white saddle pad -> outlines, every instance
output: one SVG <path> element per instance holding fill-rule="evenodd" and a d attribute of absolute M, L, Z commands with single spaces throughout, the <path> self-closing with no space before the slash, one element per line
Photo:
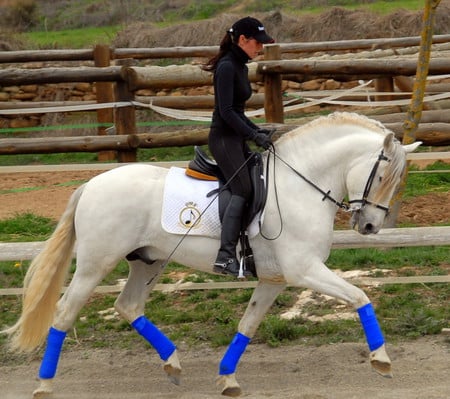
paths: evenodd
<path fill-rule="evenodd" d="M 168 233 L 184 235 L 188 232 L 189 235 L 205 236 L 219 239 L 221 231 L 221 225 L 218 210 L 218 196 L 215 194 L 207 198 L 207 194 L 218 187 L 218 181 L 208 181 L 198 180 L 190 177 L 185 174 L 185 169 L 176 167 L 171 167 L 166 178 L 164 191 L 161 220 L 162 227 Z M 256 216 L 249 228 L 249 236 L 252 237 L 258 234 L 259 230 L 257 217 Z"/>

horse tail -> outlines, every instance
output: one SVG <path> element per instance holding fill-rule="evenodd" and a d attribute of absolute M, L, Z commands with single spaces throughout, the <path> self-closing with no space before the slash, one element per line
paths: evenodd
<path fill-rule="evenodd" d="M 3 331 L 10 336 L 10 348 L 15 351 L 31 351 L 42 344 L 53 321 L 57 303 L 70 266 L 76 237 L 74 223 L 75 212 L 85 185 L 82 185 L 73 193 L 63 214 L 51 236 L 46 242 L 42 251 L 32 260 L 24 279 L 24 288 L 22 308 L 22 313 L 15 325 Z"/>

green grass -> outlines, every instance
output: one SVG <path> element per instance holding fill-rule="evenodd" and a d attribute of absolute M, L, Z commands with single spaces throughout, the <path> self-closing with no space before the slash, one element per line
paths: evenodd
<path fill-rule="evenodd" d="M 111 26 L 87 27 L 73 29 L 45 30 L 46 26 L 78 26 L 86 24 L 83 19 L 89 7 L 96 6 L 92 2 L 73 2 L 74 4 L 55 14 L 53 19 L 41 19 L 37 30 L 20 34 L 20 38 L 25 41 L 30 49 L 49 48 L 90 48 L 97 44 L 111 44 L 116 34 L 123 28 L 119 23 Z M 304 14 L 306 12 L 318 14 L 332 7 L 342 7 L 348 9 L 365 9 L 382 14 L 388 14 L 400 9 L 415 11 L 423 9 L 423 2 L 403 0 L 387 1 L 358 1 L 350 0 L 316 1 L 302 1 L 300 7 L 298 3 L 280 0 L 263 0 L 246 4 L 242 11 L 246 13 L 263 12 L 271 12 L 275 10 L 281 10 L 288 13 Z M 163 2 L 156 2 L 152 5 L 127 5 L 125 12 L 129 20 L 133 20 L 133 15 L 137 13 L 134 19 L 143 18 L 139 13 L 139 8 L 148 15 L 156 15 L 156 9 L 161 17 L 162 22 L 152 21 L 161 26 L 165 26 L 182 22 L 205 19 L 215 17 L 241 3 L 231 0 L 223 0 L 219 1 L 192 1 L 175 9 L 164 6 Z"/>
<path fill-rule="evenodd" d="M 399 9 L 403 9 L 413 11 L 421 10 L 424 6 L 422 2 L 407 0 L 381 1 L 369 1 L 339 0 L 334 0 L 330 1 L 327 1 L 327 6 L 315 5 L 319 2 L 309 1 L 304 2 L 305 6 L 300 9 L 300 12 L 308 11 L 316 14 L 323 12 L 328 8 L 335 7 L 339 7 L 351 10 L 358 10 L 362 9 L 382 14 L 389 14 Z M 323 5 L 323 1 L 318 3 Z"/>
<path fill-rule="evenodd" d="M 72 49 L 91 48 L 98 44 L 111 44 L 118 31 L 121 31 L 121 26 L 105 26 L 103 27 L 89 27 L 77 29 L 71 29 L 55 31 L 35 31 L 23 33 L 19 36 L 27 43 L 29 44 L 28 49 L 70 48 Z"/>
<path fill-rule="evenodd" d="M 405 198 L 426 194 L 432 192 L 448 192 L 450 189 L 450 173 L 438 173 L 419 173 L 409 174 L 408 177 L 406 189 L 404 193 Z M 450 170 L 450 164 L 438 161 L 433 164 L 426 167 L 425 170 Z M 411 170 L 418 170 L 414 166 Z"/>

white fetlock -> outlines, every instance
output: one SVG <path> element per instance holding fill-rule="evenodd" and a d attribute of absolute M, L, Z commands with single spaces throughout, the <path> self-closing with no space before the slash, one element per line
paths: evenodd
<path fill-rule="evenodd" d="M 49 395 L 53 392 L 53 379 L 41 379 L 40 381 L 40 385 L 33 393 L 33 398 L 37 399 L 38 398 L 43 398 Z"/>
<path fill-rule="evenodd" d="M 222 385 L 223 387 L 221 394 L 227 396 L 232 397 L 236 397 L 241 395 L 242 391 L 236 379 L 235 374 L 236 373 L 231 373 L 233 374 L 222 375 L 218 377 L 217 381 L 217 385 Z"/>
<path fill-rule="evenodd" d="M 378 373 L 384 377 L 392 378 L 391 361 L 389 357 L 386 352 L 384 343 L 382 346 L 375 350 L 370 353 L 370 362 L 373 369 Z"/>
<path fill-rule="evenodd" d="M 163 368 L 171 382 L 176 385 L 180 385 L 180 378 L 182 369 L 178 358 L 177 351 L 176 349 L 172 354 L 166 361 L 164 364 Z"/>

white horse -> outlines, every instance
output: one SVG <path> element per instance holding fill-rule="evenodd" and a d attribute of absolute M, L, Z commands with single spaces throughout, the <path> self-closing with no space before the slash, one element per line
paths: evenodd
<path fill-rule="evenodd" d="M 338 207 L 346 194 L 350 200 L 354 222 L 361 234 L 377 233 L 382 226 L 391 199 L 405 169 L 407 153 L 417 148 L 420 143 L 401 145 L 387 129 L 377 122 L 356 114 L 334 113 L 291 131 L 276 141 L 272 150 L 275 154 L 275 169 L 270 169 L 269 190 L 261 233 L 251 239 L 259 280 L 235 335 L 220 363 L 218 379 L 224 395 L 238 396 L 242 391 L 234 375 L 240 358 L 275 298 L 287 285 L 309 288 L 348 302 L 357 310 L 369 345 L 371 366 L 383 376 L 391 376 L 391 362 L 385 350 L 384 339 L 369 299 L 362 290 L 350 284 L 328 269 L 324 263 L 329 255 L 332 239 L 334 218 Z M 119 167 L 98 175 L 74 192 L 55 230 L 42 251 L 32 262 L 24 280 L 23 312 L 15 325 L 5 331 L 10 334 L 12 348 L 23 351 L 32 350 L 43 343 L 48 332 L 47 344 L 39 373 L 40 384 L 33 394 L 39 396 L 52 392 L 52 384 L 65 335 L 74 323 L 78 313 L 101 280 L 129 253 L 129 277 L 115 304 L 116 309 L 156 350 L 164 362 L 164 369 L 172 382 L 179 383 L 181 369 L 175 345 L 143 315 L 145 301 L 161 273 L 168 257 L 187 266 L 210 273 L 219 244 L 218 239 L 187 235 L 173 254 L 181 236 L 166 233 L 161 226 L 161 213 L 167 169 L 141 164 Z M 60 299 L 61 293 L 76 241 L 77 266 L 69 287 Z M 271 241 L 264 238 L 278 236 Z"/>

